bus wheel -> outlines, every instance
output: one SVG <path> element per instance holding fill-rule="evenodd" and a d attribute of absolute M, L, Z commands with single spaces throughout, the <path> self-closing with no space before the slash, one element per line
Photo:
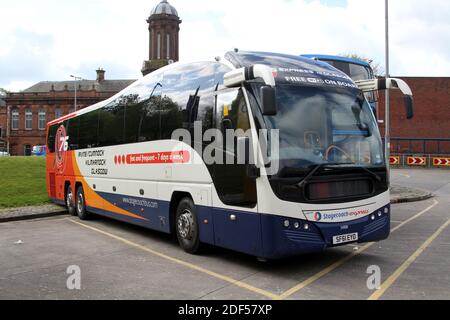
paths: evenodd
<path fill-rule="evenodd" d="M 73 191 L 71 186 L 69 185 L 66 191 L 66 206 L 69 214 L 73 216 L 77 215 L 74 202 L 74 196 Z"/>
<path fill-rule="evenodd" d="M 85 198 L 83 188 L 82 186 L 81 186 L 77 188 L 76 203 L 76 212 L 78 216 L 81 220 L 86 220 L 89 218 L 89 214 L 86 210 L 85 202 Z"/>
<path fill-rule="evenodd" d="M 195 206 L 193 202 L 190 198 L 183 198 L 179 204 L 176 213 L 176 232 L 179 244 L 184 251 L 191 254 L 195 254 L 199 252 L 200 246 L 199 231 Z"/>

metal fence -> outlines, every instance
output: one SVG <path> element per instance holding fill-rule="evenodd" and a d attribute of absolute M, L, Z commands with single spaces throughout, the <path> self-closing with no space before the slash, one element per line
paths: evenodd
<path fill-rule="evenodd" d="M 391 138 L 391 153 L 396 154 L 411 154 L 434 155 L 450 155 L 450 138 L 397 138 Z"/>

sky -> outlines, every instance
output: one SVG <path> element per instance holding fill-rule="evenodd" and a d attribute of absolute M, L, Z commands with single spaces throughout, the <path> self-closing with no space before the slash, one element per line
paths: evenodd
<path fill-rule="evenodd" d="M 148 59 L 148 25 L 146 21 L 152 9 L 160 0 L 0 0 L 0 87 L 12 91 L 21 91 L 40 81 L 57 81 L 70 80 L 71 73 L 86 79 L 95 79 L 95 70 L 100 67 L 105 68 L 107 79 L 137 79 L 144 60 Z M 242 50 L 280 52 L 297 55 L 310 53 L 319 54 L 337 54 L 356 53 L 370 58 L 384 66 L 384 0 L 169 0 L 171 4 L 177 9 L 182 20 L 180 36 L 180 61 L 211 60 L 234 48 Z M 390 0 L 390 16 L 391 74 L 397 76 L 450 76 L 450 0 Z"/>

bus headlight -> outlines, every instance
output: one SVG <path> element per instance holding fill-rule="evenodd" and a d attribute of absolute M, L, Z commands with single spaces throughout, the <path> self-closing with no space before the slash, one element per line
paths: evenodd
<path fill-rule="evenodd" d="M 387 214 L 389 213 L 389 208 L 386 207 L 384 210 L 384 213 Z"/>
<path fill-rule="evenodd" d="M 290 225 L 290 221 L 289 220 L 285 220 L 284 223 L 284 225 L 287 229 Z"/>
<path fill-rule="evenodd" d="M 297 229 L 299 229 L 300 225 L 299 222 L 295 222 L 294 224 L 294 228 Z"/>

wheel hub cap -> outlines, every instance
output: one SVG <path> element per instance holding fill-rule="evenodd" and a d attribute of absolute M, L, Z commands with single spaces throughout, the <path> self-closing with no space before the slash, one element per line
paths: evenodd
<path fill-rule="evenodd" d="M 194 219 L 192 214 L 189 210 L 185 210 L 179 217 L 177 225 L 180 236 L 184 239 L 191 240 L 193 236 L 194 228 Z"/>

